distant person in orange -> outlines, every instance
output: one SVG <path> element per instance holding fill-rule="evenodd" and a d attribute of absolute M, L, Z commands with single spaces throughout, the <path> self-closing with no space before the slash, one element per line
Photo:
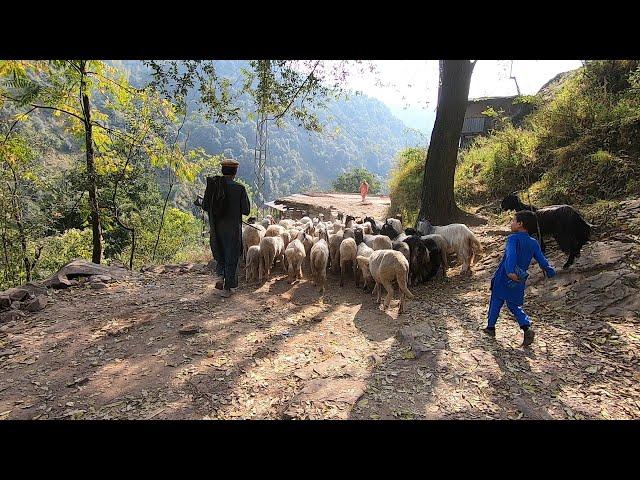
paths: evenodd
<path fill-rule="evenodd" d="M 364 180 L 361 182 L 360 189 L 360 194 L 362 198 L 362 203 L 364 203 L 369 190 L 369 186 L 366 180 Z"/>

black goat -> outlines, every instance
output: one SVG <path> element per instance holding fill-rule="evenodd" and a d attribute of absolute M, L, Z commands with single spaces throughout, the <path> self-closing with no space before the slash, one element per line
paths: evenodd
<path fill-rule="evenodd" d="M 351 216 L 352 215 L 347 215 L 345 218 L 345 228 L 349 228 L 347 226 L 351 220 L 352 224 L 352 226 L 351 228 L 353 228 L 353 222 L 355 222 L 355 217 Z"/>
<path fill-rule="evenodd" d="M 409 246 L 410 254 L 410 265 L 409 274 L 412 284 L 422 283 L 434 277 L 440 268 L 441 264 L 441 256 L 440 251 L 436 243 L 431 239 L 424 239 L 417 235 L 413 235 L 402 240 Z"/>
<path fill-rule="evenodd" d="M 380 230 L 380 234 L 388 237 L 392 240 L 394 240 L 403 232 L 400 232 L 396 231 L 394 227 L 392 225 L 385 221 L 385 222 Z"/>
<path fill-rule="evenodd" d="M 382 222 L 379 222 L 373 219 L 373 217 L 365 217 L 362 222 L 369 222 L 371 225 L 372 233 L 375 234 L 380 234 L 383 224 Z"/>
<path fill-rule="evenodd" d="M 580 255 L 581 248 L 589 241 L 592 225 L 585 221 L 578 211 L 569 205 L 553 205 L 537 209 L 536 207 L 522 203 L 515 193 L 511 193 L 502 200 L 501 205 L 502 210 L 530 210 L 536 214 L 540 235 L 539 239 L 542 251 L 545 252 L 546 248 L 543 237 L 549 235 L 553 236 L 560 248 L 569 257 L 562 269 L 568 269 Z M 538 236 L 538 232 L 529 232 L 533 235 Z"/>
<path fill-rule="evenodd" d="M 360 245 L 364 240 L 364 234 L 362 229 L 358 227 L 354 227 L 354 239 L 356 243 L 356 245 Z"/>

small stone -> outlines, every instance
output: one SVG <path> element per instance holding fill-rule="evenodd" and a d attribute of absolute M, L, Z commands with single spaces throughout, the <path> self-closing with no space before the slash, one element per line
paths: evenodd
<path fill-rule="evenodd" d="M 190 324 L 182 327 L 179 329 L 179 333 L 187 335 L 196 333 L 200 330 L 198 326 L 194 324 Z"/>
<path fill-rule="evenodd" d="M 67 384 L 66 383 L 66 387 L 72 387 L 78 385 L 82 385 L 86 384 L 89 380 L 89 378 L 87 377 L 82 377 L 80 378 L 74 380 L 74 381 Z"/>

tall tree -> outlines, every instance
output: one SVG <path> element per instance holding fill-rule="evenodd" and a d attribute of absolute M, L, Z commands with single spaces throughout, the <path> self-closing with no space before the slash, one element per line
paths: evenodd
<path fill-rule="evenodd" d="M 460 60 L 441 60 L 440 65 L 440 79 L 436 117 L 428 150 L 422 185 L 421 204 L 418 219 L 428 219 L 435 224 L 441 224 L 450 223 L 461 216 L 461 212 L 455 204 L 454 193 L 454 177 L 461 132 L 467 105 L 471 77 L 476 61 Z"/>
<path fill-rule="evenodd" d="M 94 148 L 99 140 L 93 128 L 98 126 L 106 131 L 111 129 L 97 119 L 107 120 L 106 116 L 93 111 L 92 97 L 96 90 L 100 90 L 103 95 L 112 85 L 113 80 L 107 76 L 104 62 L 88 60 L 50 61 L 5 61 L 0 64 L 0 74 L 5 78 L 0 93 L 0 99 L 11 102 L 19 108 L 27 108 L 22 117 L 36 110 L 50 110 L 56 115 L 66 115 L 71 121 L 71 130 L 84 136 L 86 169 L 86 190 L 89 195 L 89 202 L 91 210 L 90 218 L 92 227 L 93 241 L 92 261 L 99 264 L 102 258 L 103 242 L 97 188 L 97 178 Z"/>

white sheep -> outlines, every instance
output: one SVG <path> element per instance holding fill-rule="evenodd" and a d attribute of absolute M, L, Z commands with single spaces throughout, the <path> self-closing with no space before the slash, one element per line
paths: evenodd
<path fill-rule="evenodd" d="M 423 235 L 437 234 L 442 236 L 447 242 L 447 253 L 456 253 L 462 265 L 462 274 L 466 273 L 471 274 L 471 264 L 475 263 L 476 255 L 482 254 L 482 246 L 473 233 L 466 225 L 458 223 L 444 226 L 433 226 L 427 221 L 419 221 L 416 230 Z"/>
<path fill-rule="evenodd" d="M 288 229 L 292 228 L 295 224 L 296 223 L 294 220 L 290 219 L 283 219 L 279 221 L 278 224 Z"/>
<path fill-rule="evenodd" d="M 376 283 L 374 293 L 377 289 L 377 303 L 379 303 L 381 298 L 381 286 L 382 284 L 387 292 L 383 309 L 388 308 L 393 297 L 394 292 L 393 281 L 397 281 L 400 292 L 400 298 L 399 313 L 403 313 L 404 307 L 404 297 L 413 298 L 413 294 L 408 290 L 407 286 L 409 267 L 409 263 L 402 253 L 394 250 L 379 250 L 373 252 L 370 257 L 357 257 L 357 261 L 368 266 L 370 273 Z"/>
<path fill-rule="evenodd" d="M 387 223 L 393 227 L 396 232 L 401 233 L 404 231 L 402 224 L 402 223 L 399 219 L 395 218 L 390 218 L 386 219 L 386 223 Z"/>
<path fill-rule="evenodd" d="M 265 235 L 266 230 L 262 225 L 255 223 L 250 226 L 248 225 L 243 228 L 242 234 L 243 256 L 246 262 L 247 255 L 247 251 L 250 247 L 255 245 L 259 245 L 260 241 Z"/>
<path fill-rule="evenodd" d="M 339 231 L 343 229 L 344 226 L 341 222 L 335 221 L 332 226 L 333 230 L 333 234 L 337 234 Z"/>
<path fill-rule="evenodd" d="M 352 238 L 344 238 L 339 246 L 340 276 L 340 287 L 344 286 L 344 274 L 347 264 L 350 264 L 354 273 L 355 282 L 358 287 L 358 282 L 355 273 L 355 261 L 357 254 L 357 248 L 355 240 L 351 237 Z"/>
<path fill-rule="evenodd" d="M 343 230 L 343 238 L 354 238 L 354 228 L 348 227 Z"/>
<path fill-rule="evenodd" d="M 285 251 L 285 256 L 288 266 L 289 282 L 287 283 L 291 284 L 297 280 L 302 278 L 302 263 L 306 256 L 305 248 L 302 242 L 306 233 L 300 232 L 299 236 L 291 242 Z"/>
<path fill-rule="evenodd" d="M 343 239 L 343 232 L 339 231 L 338 233 L 330 235 L 328 245 L 329 245 L 330 261 L 331 268 L 334 273 L 336 273 L 339 271 L 340 259 L 340 245 Z"/>
<path fill-rule="evenodd" d="M 310 265 L 312 278 L 316 285 L 321 285 L 320 292 L 321 296 L 324 292 L 326 283 L 327 269 L 329 258 L 328 236 L 325 230 L 321 230 L 318 242 L 314 244 L 311 250 Z"/>
<path fill-rule="evenodd" d="M 260 245 L 261 261 L 259 267 L 259 281 L 262 282 L 265 277 L 269 278 L 273 264 L 278 260 L 283 261 L 284 251 L 284 243 L 282 237 L 278 236 L 270 237 L 266 236 L 261 239 Z"/>
<path fill-rule="evenodd" d="M 270 215 L 266 215 L 264 219 L 261 222 L 262 226 L 266 229 L 271 225 L 275 223 L 275 222 L 272 216 Z"/>
<path fill-rule="evenodd" d="M 268 237 L 279 236 L 284 232 L 287 230 L 282 226 L 280 225 L 271 225 L 266 229 L 265 236 Z"/>
<path fill-rule="evenodd" d="M 246 279 L 247 283 L 254 281 L 259 278 L 258 277 L 261 259 L 260 245 L 253 245 L 247 249 L 246 257 L 245 268 Z"/>
<path fill-rule="evenodd" d="M 291 235 L 289 231 L 283 231 L 280 235 L 280 236 L 283 240 L 284 246 L 284 248 L 285 250 L 292 239 L 292 238 L 296 238 L 295 237 Z"/>
<path fill-rule="evenodd" d="M 367 290 L 366 289 L 368 284 L 371 277 L 368 267 L 368 265 L 363 265 L 361 262 L 357 261 L 357 257 L 364 257 L 368 258 L 374 251 L 373 249 L 368 246 L 364 241 L 357 246 L 356 262 L 355 263 L 356 267 L 355 271 L 356 279 L 356 285 L 358 285 L 361 276 L 363 280 L 363 289 Z"/>
<path fill-rule="evenodd" d="M 372 235 L 364 238 L 364 242 L 369 246 L 375 251 L 376 250 L 388 249 L 392 249 L 392 241 L 387 236 L 383 235 Z"/>
<path fill-rule="evenodd" d="M 448 263 L 447 252 L 449 248 L 449 245 L 447 241 L 442 235 L 436 234 L 427 235 L 421 236 L 422 240 L 430 239 L 434 241 L 438 247 L 440 251 L 442 269 L 442 273 L 443 277 L 446 277 L 446 272 L 449 267 Z"/>

